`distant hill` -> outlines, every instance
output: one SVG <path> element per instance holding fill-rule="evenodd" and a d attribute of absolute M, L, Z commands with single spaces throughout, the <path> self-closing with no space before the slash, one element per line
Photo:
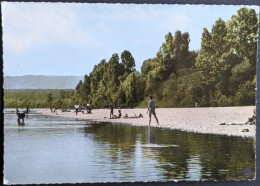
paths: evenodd
<path fill-rule="evenodd" d="M 26 75 L 24 76 L 4 76 L 4 89 L 74 89 L 79 81 L 83 80 L 83 76 L 57 76 L 37 75 Z"/>

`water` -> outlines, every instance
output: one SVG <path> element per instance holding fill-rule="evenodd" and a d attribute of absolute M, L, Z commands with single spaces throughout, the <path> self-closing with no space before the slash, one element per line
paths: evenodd
<path fill-rule="evenodd" d="M 214 135 L 194 134 L 156 128 L 138 127 L 120 124 L 113 124 L 109 123 L 105 124 L 92 124 L 85 121 L 78 121 L 74 119 L 69 119 L 32 114 L 25 118 L 25 126 L 17 126 L 16 114 L 5 114 L 4 119 L 4 177 L 5 183 L 12 184 L 69 183 L 105 182 L 161 181 L 182 180 L 194 181 L 195 180 L 239 180 L 254 179 L 255 175 L 255 140 L 250 138 L 232 137 Z"/>

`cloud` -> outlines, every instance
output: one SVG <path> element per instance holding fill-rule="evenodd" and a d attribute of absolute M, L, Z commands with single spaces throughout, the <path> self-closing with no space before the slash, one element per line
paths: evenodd
<path fill-rule="evenodd" d="M 173 30 L 182 29 L 187 29 L 192 22 L 192 20 L 187 16 L 176 11 L 176 6 L 168 5 L 155 5 L 157 6 L 151 5 L 127 5 L 123 6 L 117 5 L 116 9 L 115 7 L 115 12 L 116 12 L 113 16 L 113 20 L 116 21 L 126 21 L 136 23 L 150 23 L 157 24 L 157 26 L 163 28 L 163 29 L 176 28 Z"/>
<path fill-rule="evenodd" d="M 62 44 L 69 45 L 92 45 L 98 42 L 93 38 L 90 32 L 80 26 L 77 20 L 77 14 L 76 14 L 78 6 L 74 4 L 56 3 L 2 3 L 3 21 L 3 37 L 4 47 L 13 50 L 19 51 L 29 49 L 41 45 L 55 41 Z"/>
<path fill-rule="evenodd" d="M 55 43 L 70 46 L 86 46 L 91 47 L 95 46 L 99 47 L 102 41 L 98 41 L 99 37 L 97 37 L 98 33 L 109 33 L 114 28 L 110 28 L 111 22 L 120 23 L 119 25 L 124 25 L 122 22 L 132 25 L 138 24 L 145 25 L 139 29 L 144 29 L 147 27 L 163 30 L 165 32 L 178 29 L 186 31 L 192 20 L 185 15 L 177 12 L 174 6 L 162 5 L 128 5 L 114 4 L 110 5 L 104 4 L 81 4 L 59 3 L 26 3 L 2 2 L 3 35 L 4 49 L 8 49 L 12 51 L 22 51 L 37 47 Z M 97 12 L 102 6 L 103 14 L 97 14 Z M 79 12 L 84 10 L 85 15 L 84 19 Z M 88 22 L 93 26 L 88 28 Z M 93 24 L 93 20 L 98 21 Z M 85 23 L 81 21 L 85 19 Z"/>

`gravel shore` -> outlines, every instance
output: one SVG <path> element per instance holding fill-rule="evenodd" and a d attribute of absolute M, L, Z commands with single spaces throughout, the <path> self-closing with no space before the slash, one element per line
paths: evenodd
<path fill-rule="evenodd" d="M 201 133 L 224 135 L 236 136 L 249 137 L 255 137 L 256 125 L 244 124 L 249 120 L 247 119 L 253 115 L 254 106 L 248 106 L 244 107 L 227 107 L 205 108 L 157 108 L 156 113 L 159 120 L 159 124 L 158 126 L 153 115 L 151 125 L 153 127 L 159 127 L 171 129 L 175 129 L 183 131 Z M 118 119 L 109 119 L 110 111 L 109 109 L 94 109 L 91 114 L 81 113 L 80 111 L 77 116 L 74 109 L 69 112 L 62 112 L 58 109 L 57 113 L 50 112 L 50 109 L 46 110 L 41 110 L 41 114 L 48 115 L 64 117 L 75 118 L 82 120 L 87 120 L 97 122 L 102 122 L 125 123 L 137 126 L 147 126 L 149 122 L 149 116 L 147 113 L 146 115 L 147 109 L 120 109 L 123 117 L 126 113 L 129 116 L 139 115 L 141 113 L 143 116 L 143 118 L 130 118 L 126 119 L 122 118 Z M 118 115 L 118 109 L 114 109 L 114 115 Z"/>

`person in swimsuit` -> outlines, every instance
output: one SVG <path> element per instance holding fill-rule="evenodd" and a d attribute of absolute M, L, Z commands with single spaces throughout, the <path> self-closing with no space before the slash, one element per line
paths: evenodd
<path fill-rule="evenodd" d="M 118 110 L 118 116 L 115 115 L 111 118 L 113 119 L 117 119 L 121 118 L 122 114 L 121 115 L 121 110 Z"/>
<path fill-rule="evenodd" d="M 159 123 L 158 119 L 156 115 L 155 108 L 156 110 L 156 105 L 154 100 L 153 100 L 152 96 L 149 96 L 148 108 L 147 113 L 149 112 L 149 125 L 150 127 L 151 119 L 152 114 L 153 114 L 156 120 L 158 125 L 159 125 Z"/>

